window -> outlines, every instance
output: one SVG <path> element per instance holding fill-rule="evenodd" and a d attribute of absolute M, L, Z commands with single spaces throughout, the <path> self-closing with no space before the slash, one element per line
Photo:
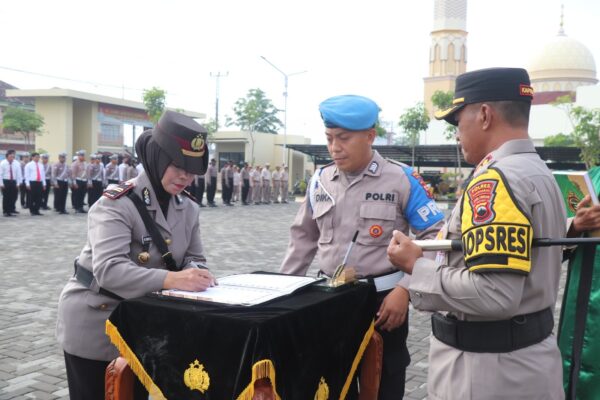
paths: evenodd
<path fill-rule="evenodd" d="M 121 125 L 107 124 L 101 124 L 101 128 L 98 139 L 98 145 L 103 146 L 112 146 L 123 147 L 123 135 L 121 129 Z"/>

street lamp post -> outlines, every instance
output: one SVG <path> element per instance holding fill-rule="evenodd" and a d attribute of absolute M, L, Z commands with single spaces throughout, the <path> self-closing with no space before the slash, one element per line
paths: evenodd
<path fill-rule="evenodd" d="M 261 58 L 284 76 L 284 94 L 283 92 L 284 100 L 284 134 L 283 157 L 283 163 L 288 166 L 287 155 L 287 109 L 288 87 L 288 78 L 291 76 L 301 74 L 307 72 L 306 70 L 301 71 L 292 73 L 291 74 L 287 74 L 275 65 L 264 56 L 260 56 Z"/>

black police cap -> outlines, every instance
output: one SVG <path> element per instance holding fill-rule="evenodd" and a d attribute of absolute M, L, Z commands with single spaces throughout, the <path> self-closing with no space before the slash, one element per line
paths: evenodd
<path fill-rule="evenodd" d="M 479 103 L 489 101 L 521 101 L 531 103 L 533 96 L 533 89 L 530 84 L 529 76 L 526 70 L 521 68 L 489 68 L 469 72 L 462 74 L 457 77 L 454 97 L 451 108 L 435 112 L 435 118 L 439 120 L 443 119 L 453 125 L 457 125 L 454 114 L 468 104 Z"/>
<path fill-rule="evenodd" d="M 208 148 L 206 142 L 207 134 L 207 130 L 191 118 L 183 114 L 171 111 L 166 111 L 161 117 L 156 125 L 152 130 L 152 137 L 171 159 L 174 165 L 190 173 L 198 175 L 204 174 L 208 165 Z"/>

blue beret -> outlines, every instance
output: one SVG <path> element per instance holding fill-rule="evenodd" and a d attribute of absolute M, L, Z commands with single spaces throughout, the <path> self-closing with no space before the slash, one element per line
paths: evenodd
<path fill-rule="evenodd" d="M 370 99 L 362 96 L 352 95 L 343 95 L 330 98 L 322 102 L 319 106 L 320 113 L 326 127 L 331 128 L 341 128 L 352 131 L 358 131 L 372 128 L 376 124 L 380 110 L 377 104 Z"/>

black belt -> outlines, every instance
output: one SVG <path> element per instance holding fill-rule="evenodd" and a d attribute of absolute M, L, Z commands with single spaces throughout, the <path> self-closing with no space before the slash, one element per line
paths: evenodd
<path fill-rule="evenodd" d="M 74 264 L 74 269 L 75 271 L 74 275 L 79 282 L 89 289 L 93 281 L 94 277 L 92 272 L 79 265 L 77 259 L 75 259 Z M 123 300 L 123 298 L 119 296 L 114 293 L 100 287 L 99 288 L 99 293 L 117 300 Z"/>
<path fill-rule="evenodd" d="M 541 311 L 517 316 L 507 320 L 493 321 L 463 321 L 437 313 L 432 314 L 432 327 L 433 335 L 440 341 L 459 350 L 470 352 L 485 353 L 502 353 L 514 351 L 540 342 L 549 336 L 552 332 L 554 322 L 551 307 Z"/>

